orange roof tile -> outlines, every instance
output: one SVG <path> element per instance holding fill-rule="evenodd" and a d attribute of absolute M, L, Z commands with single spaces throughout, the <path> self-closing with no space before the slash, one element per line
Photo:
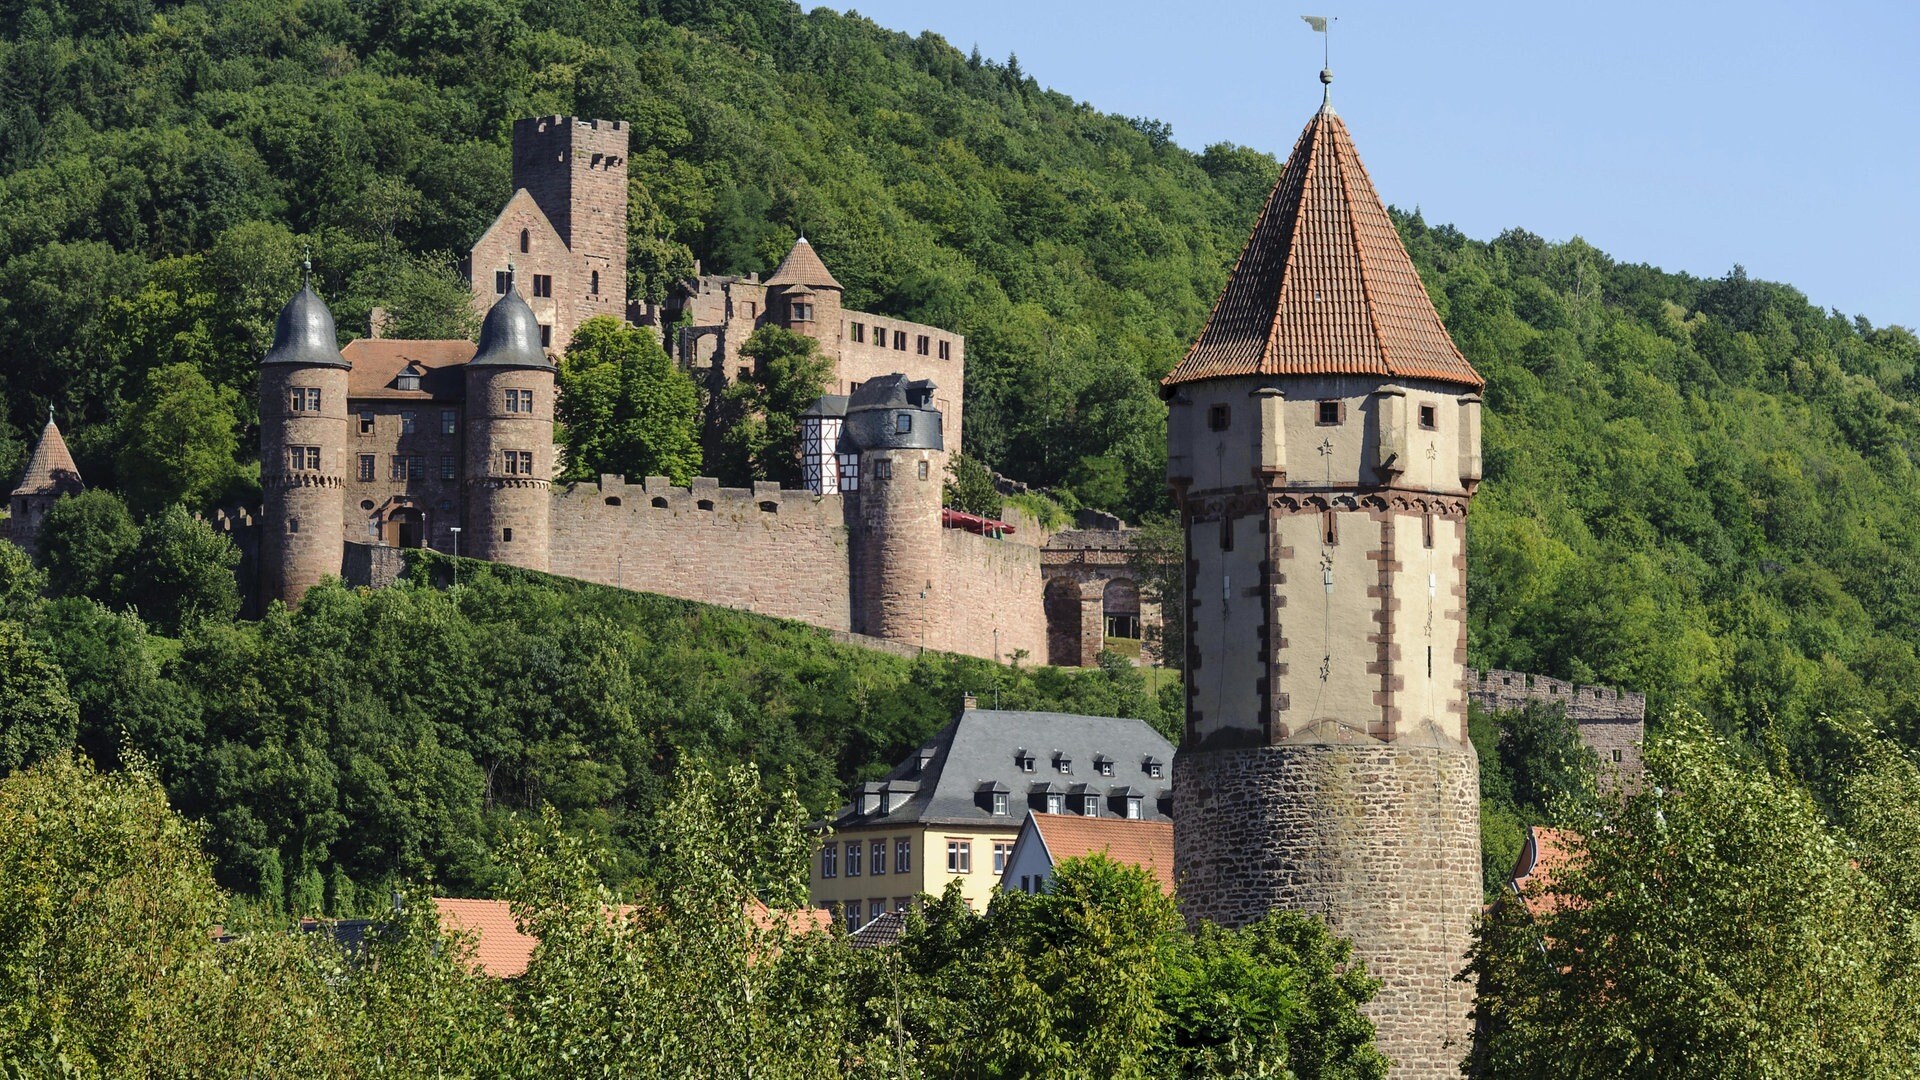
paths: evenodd
<path fill-rule="evenodd" d="M 475 342 L 463 340 L 421 340 L 362 338 L 350 342 L 341 353 L 353 365 L 349 375 L 349 397 L 359 399 L 456 400 L 463 396 L 458 368 L 474 356 L 477 346 Z M 393 388 L 395 377 L 410 363 L 418 365 L 424 372 L 421 391 L 401 391 Z"/>
<path fill-rule="evenodd" d="M 1088 817 L 1036 813 L 1029 818 L 1037 830 L 1054 865 L 1066 859 L 1102 853 L 1119 863 L 1143 867 L 1151 871 L 1166 893 L 1173 893 L 1173 828 L 1170 822 Z"/>
<path fill-rule="evenodd" d="M 790 286 L 804 286 L 832 288 L 838 290 L 843 288 L 830 272 L 806 239 L 800 237 L 776 269 L 763 283 L 769 287 Z"/>
<path fill-rule="evenodd" d="M 1162 385 L 1226 376 L 1355 374 L 1383 378 L 1429 378 L 1479 387 L 1485 383 L 1452 342 L 1359 158 L 1343 121 L 1325 106 L 1308 124 L 1287 162 L 1201 334 Z"/>
<path fill-rule="evenodd" d="M 443 932 L 471 935 L 476 940 L 471 962 L 477 973 L 497 978 L 516 977 L 526 972 L 538 940 L 520 930 L 505 900 L 439 898 L 434 900 Z"/>
<path fill-rule="evenodd" d="M 1554 891 L 1554 878 L 1575 858 L 1581 838 L 1579 833 L 1572 830 L 1542 827 L 1530 827 L 1512 875 L 1512 887 L 1529 912 L 1536 917 L 1556 910 L 1569 900 Z"/>
<path fill-rule="evenodd" d="M 21 480 L 12 492 L 14 496 L 50 495 L 77 493 L 84 487 L 76 465 L 55 422 L 50 416 L 39 441 L 32 452 Z"/>

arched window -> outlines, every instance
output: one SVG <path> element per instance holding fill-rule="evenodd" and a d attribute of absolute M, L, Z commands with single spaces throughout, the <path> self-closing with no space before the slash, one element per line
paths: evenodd
<path fill-rule="evenodd" d="M 530 232 L 526 228 L 520 231 L 519 242 L 519 248 L 522 253 L 526 253 L 530 252 Z"/>
<path fill-rule="evenodd" d="M 600 294 L 600 273 L 596 270 L 591 272 L 591 279 L 590 286 L 592 294 L 596 296 Z"/>

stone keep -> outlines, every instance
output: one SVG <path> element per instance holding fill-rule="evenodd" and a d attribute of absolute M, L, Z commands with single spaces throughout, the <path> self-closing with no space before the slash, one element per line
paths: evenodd
<path fill-rule="evenodd" d="M 858 523 L 851 540 L 854 629 L 863 634 L 934 648 L 945 648 L 945 598 L 943 577 L 941 503 L 946 464 L 940 413 L 934 404 L 934 384 L 897 374 L 867 381 L 849 397 L 842 439 L 859 451 L 858 487 L 853 507 Z"/>
<path fill-rule="evenodd" d="M 306 285 L 285 304 L 278 317 L 273 345 L 261 362 L 259 396 L 264 533 L 261 538 L 261 568 L 264 595 L 296 604 L 312 586 L 341 572 L 348 431 L 348 377 L 350 366 L 338 348 L 334 320 L 325 303 Z"/>
<path fill-rule="evenodd" d="M 467 433 L 464 479 L 470 545 L 462 554 L 544 572 L 549 569 L 551 524 L 551 478 L 554 473 L 555 366 L 541 345 L 538 321 L 510 279 L 506 293 L 484 319 L 476 353 L 464 368 Z"/>
<path fill-rule="evenodd" d="M 1455 1076 L 1469 1036 L 1470 986 L 1456 982 L 1481 899 L 1477 760 L 1466 731 L 1465 516 L 1480 473 L 1478 375 L 1448 338 L 1338 115 L 1324 106 L 1303 131 L 1200 337 L 1162 386 L 1169 403 L 1169 473 L 1186 529 L 1189 610 L 1186 731 L 1173 773 L 1178 889 L 1186 915 L 1238 926 L 1276 907 L 1318 914 L 1354 945 L 1383 988 L 1369 1010 L 1397 1078 Z"/>

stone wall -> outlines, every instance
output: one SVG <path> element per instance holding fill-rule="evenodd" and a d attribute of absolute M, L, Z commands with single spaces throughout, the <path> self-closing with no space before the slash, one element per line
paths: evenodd
<path fill-rule="evenodd" d="M 1047 662 L 1048 648 L 1042 598 L 1043 586 L 1038 548 L 955 529 L 942 529 L 940 538 L 948 607 L 941 645 L 950 651 L 1004 660 L 1022 649 L 1026 654 L 1023 664 L 1039 664 Z"/>
<path fill-rule="evenodd" d="M 598 483 L 576 485 L 552 494 L 551 572 L 584 580 L 793 619 L 834 630 L 851 631 L 847 531 L 841 498 L 760 483 L 752 489 L 722 489 L 714 479 L 698 477 L 690 488 L 676 487 L 660 476 L 633 485 L 620 476 L 602 476 Z"/>
<path fill-rule="evenodd" d="M 1463 965 L 1482 895 L 1478 818 L 1478 764 L 1471 746 L 1384 744 L 1364 739 L 1348 744 L 1295 744 L 1217 751 L 1180 751 L 1173 772 L 1176 873 L 1182 908 L 1187 917 L 1240 926 L 1277 907 L 1322 916 L 1336 933 L 1349 937 L 1382 989 L 1366 1010 L 1377 1026 L 1377 1044 L 1395 1063 L 1394 1078 L 1456 1077 L 1470 1032 L 1471 986 L 1452 981 Z"/>
<path fill-rule="evenodd" d="M 348 586 L 371 588 L 386 588 L 392 586 L 405 574 L 407 566 L 406 549 L 390 546 L 353 542 L 347 542 L 344 548 L 342 576 Z"/>
<path fill-rule="evenodd" d="M 1637 786 L 1644 772 L 1642 750 L 1646 701 L 1644 694 L 1598 686 L 1582 686 L 1546 676 L 1494 669 L 1468 672 L 1469 697 L 1478 707 L 1495 712 L 1516 711 L 1533 702 L 1564 705 L 1587 745 L 1599 756 L 1603 778 L 1614 776 L 1629 790 Z"/>

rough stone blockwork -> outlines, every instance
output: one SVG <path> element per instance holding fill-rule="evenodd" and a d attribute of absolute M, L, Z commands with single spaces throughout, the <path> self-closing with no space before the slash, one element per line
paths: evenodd
<path fill-rule="evenodd" d="M 1643 694 L 1608 687 L 1580 686 L 1550 677 L 1496 669 L 1468 672 L 1469 699 L 1485 710 L 1499 712 L 1519 710 L 1532 702 L 1563 704 L 1586 743 L 1600 759 L 1603 780 L 1617 775 L 1621 787 L 1635 791 L 1644 774 L 1642 753 L 1646 700 Z"/>
<path fill-rule="evenodd" d="M 834 630 L 850 630 L 847 535 L 841 498 L 762 483 L 750 490 L 721 488 L 712 478 L 697 478 L 691 488 L 675 487 L 665 477 L 648 477 L 643 484 L 630 484 L 619 476 L 603 476 L 597 484 L 581 484 L 553 494 L 551 572 L 584 580 L 789 618 Z"/>
<path fill-rule="evenodd" d="M 1047 662 L 1047 633 L 1041 598 L 1044 587 L 1037 548 L 954 529 L 944 529 L 941 536 L 944 577 L 948 590 L 942 647 L 956 652 L 1005 660 L 1021 649 L 1027 654 L 1022 663 L 1037 664 Z"/>
<path fill-rule="evenodd" d="M 1478 764 L 1472 748 L 1315 744 L 1178 754 L 1174 768 L 1176 874 L 1186 915 L 1238 926 L 1277 908 L 1321 914 L 1335 932 L 1352 939 L 1369 972 L 1384 984 L 1367 1011 L 1378 1027 L 1378 1046 L 1396 1062 L 1395 1078 L 1456 1077 L 1470 1031 L 1471 986 L 1453 980 L 1462 968 L 1481 894 L 1478 824 Z"/>

